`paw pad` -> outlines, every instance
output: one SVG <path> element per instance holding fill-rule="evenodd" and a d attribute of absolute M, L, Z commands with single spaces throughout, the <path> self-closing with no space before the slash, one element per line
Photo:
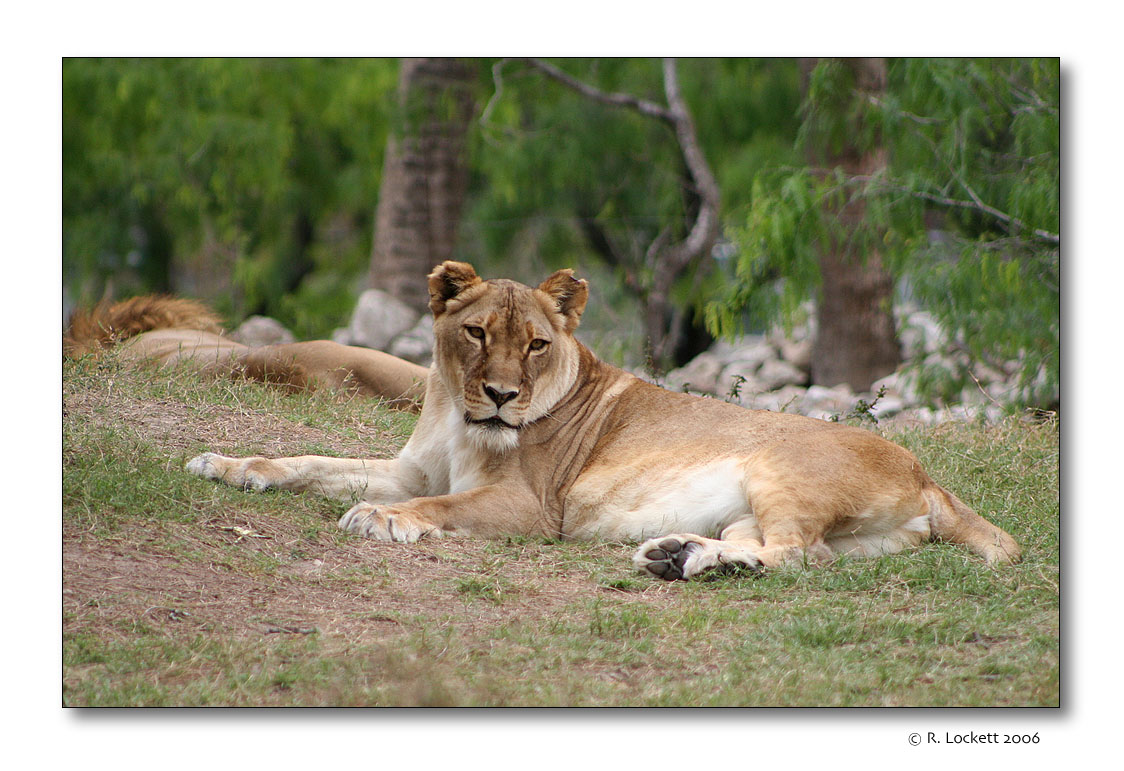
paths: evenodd
<path fill-rule="evenodd" d="M 657 547 L 647 551 L 644 555 L 650 562 L 645 566 L 647 570 L 657 577 L 670 581 L 683 579 L 684 575 L 684 565 L 687 559 L 694 550 L 699 548 L 698 544 L 689 542 L 684 544 L 676 539 L 668 538 L 658 543 Z"/>

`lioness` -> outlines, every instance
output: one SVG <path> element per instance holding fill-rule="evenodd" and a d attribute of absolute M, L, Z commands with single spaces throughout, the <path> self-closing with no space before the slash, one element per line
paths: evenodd
<path fill-rule="evenodd" d="M 556 272 L 534 289 L 509 280 L 482 280 L 468 263 L 446 261 L 427 277 L 436 343 L 422 410 L 414 433 L 395 461 L 313 457 L 236 459 L 207 452 L 186 463 L 190 473 L 253 489 L 313 490 L 358 502 L 338 520 L 341 529 L 383 541 L 414 542 L 421 538 L 448 535 L 498 536 L 516 534 L 644 541 L 632 560 L 641 572 L 667 580 L 688 579 L 710 572 L 821 562 L 837 555 L 869 556 L 895 552 L 933 537 L 966 545 L 991 563 L 1011 562 L 1020 556 L 1016 542 L 929 478 L 911 453 L 865 430 L 795 415 L 749 410 L 720 401 L 664 390 L 603 362 L 573 337 L 589 296 L 587 283 L 566 270 Z"/>

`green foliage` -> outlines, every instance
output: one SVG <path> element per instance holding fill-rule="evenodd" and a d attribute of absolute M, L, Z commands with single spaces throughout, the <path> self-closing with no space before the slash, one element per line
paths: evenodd
<path fill-rule="evenodd" d="M 250 312 L 269 312 L 294 325 L 298 333 L 326 333 L 332 324 L 301 316 L 296 310 L 312 300 L 323 300 L 346 315 L 354 299 L 349 280 L 365 266 L 370 250 L 370 220 L 396 81 L 394 60 L 220 59 L 67 59 L 63 67 L 63 196 L 64 280 L 76 303 L 97 300 L 109 279 L 117 293 L 181 289 L 183 275 L 201 275 L 222 292 L 212 299 L 235 320 Z"/>
<path fill-rule="evenodd" d="M 209 299 L 234 323 L 254 311 L 276 316 L 301 337 L 323 336 L 346 320 L 365 275 L 387 131 L 415 114 L 399 106 L 395 60 L 253 59 L 66 59 L 63 68 L 63 186 L 64 280 L 71 303 L 90 303 L 106 295 L 172 290 Z M 468 157 L 471 173 L 459 254 L 485 271 L 533 281 L 547 268 L 604 263 L 606 280 L 598 284 L 601 298 L 626 315 L 637 299 L 618 287 L 627 265 L 639 265 L 649 244 L 664 227 L 679 237 L 690 220 L 691 195 L 684 190 L 676 140 L 667 126 L 631 111 L 595 103 L 527 68 L 509 63 L 487 121 L 473 123 Z M 698 134 L 723 190 L 725 211 L 736 212 L 749 203 L 750 184 L 761 168 L 792 158 L 800 79 L 794 60 L 686 59 L 678 63 L 682 90 L 694 114 Z M 663 103 L 662 69 L 656 59 L 560 59 L 558 66 L 605 91 L 623 91 Z M 700 301 L 720 276 L 690 277 L 674 295 L 681 304 Z M 477 115 L 494 91 L 493 60 L 477 59 Z M 604 328 L 621 330 L 611 318 Z"/>
<path fill-rule="evenodd" d="M 881 386 L 873 399 L 869 402 L 861 398 L 856 401 L 855 405 L 842 415 L 843 422 L 853 422 L 859 425 L 868 424 L 872 427 L 877 427 L 879 420 L 873 409 L 886 394 L 886 386 Z M 826 418 L 831 422 L 840 422 L 840 415 L 835 414 Z"/>
<path fill-rule="evenodd" d="M 856 91 L 861 87 L 856 81 L 854 69 L 835 59 L 824 59 L 809 74 L 804 101 L 801 108 L 802 121 L 797 142 L 803 152 L 821 161 L 828 157 L 838 157 L 846 152 L 865 152 L 878 147 L 881 141 L 881 124 L 878 118 L 877 106 L 868 99 L 856 98 Z"/>
<path fill-rule="evenodd" d="M 858 252 L 877 253 L 919 303 L 935 315 L 950 334 L 954 351 L 968 355 L 969 365 L 946 375 L 945 391 L 959 392 L 976 366 L 1020 367 L 1023 403 L 1046 406 L 1057 399 L 1059 371 L 1059 285 L 1060 73 L 1057 59 L 948 60 L 905 59 L 892 62 L 885 94 L 857 97 L 849 69 L 829 60 L 819 64 L 810 75 L 799 140 L 805 159 L 837 155 L 844 146 L 859 152 L 884 145 L 889 159 L 886 169 L 863 175 L 805 164 L 764 168 L 754 179 L 752 201 L 741 225 L 733 230 L 738 249 L 727 288 L 705 310 L 709 328 L 730 336 L 749 324 L 790 317 L 819 286 L 818 252 L 834 238 L 859 239 Z M 849 202 L 864 206 L 864 228 L 846 229 L 830 214 Z M 934 384 L 939 378 L 930 373 L 919 382 Z"/>
<path fill-rule="evenodd" d="M 510 274 L 531 281 L 544 267 L 557 268 L 599 259 L 615 271 L 620 284 L 627 272 L 641 286 L 648 281 L 643 262 L 648 246 L 665 227 L 672 238 L 682 238 L 691 220 L 690 195 L 684 190 L 680 154 L 670 127 L 628 109 L 604 105 L 574 92 L 529 68 L 510 62 L 501 69 L 500 91 L 473 144 L 472 163 L 475 173 L 465 224 L 467 238 L 485 265 L 494 264 Z M 677 62 L 682 91 L 692 111 L 700 141 L 722 189 L 724 209 L 735 212 L 748 203 L 749 184 L 760 168 L 790 156 L 799 96 L 799 74 L 794 60 L 688 59 Z M 623 92 L 660 104 L 666 104 L 660 62 L 641 59 L 566 59 L 553 62 L 567 73 L 605 92 Z M 707 288 L 692 276 L 677 297 L 683 304 L 698 299 Z M 492 62 L 481 62 L 481 74 L 492 88 Z"/>

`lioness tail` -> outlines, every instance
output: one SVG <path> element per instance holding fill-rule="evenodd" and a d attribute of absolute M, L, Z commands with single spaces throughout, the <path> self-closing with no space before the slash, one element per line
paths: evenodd
<path fill-rule="evenodd" d="M 930 508 L 930 525 L 932 536 L 937 539 L 965 545 L 984 558 L 990 564 L 1011 563 L 1019 561 L 1021 549 L 1013 538 L 1006 532 L 983 518 L 953 494 L 932 482 L 925 492 Z"/>

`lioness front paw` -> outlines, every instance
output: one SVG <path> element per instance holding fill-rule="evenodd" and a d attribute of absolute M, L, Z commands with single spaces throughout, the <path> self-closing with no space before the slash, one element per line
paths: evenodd
<path fill-rule="evenodd" d="M 339 521 L 339 527 L 348 532 L 381 541 L 408 543 L 416 542 L 424 537 L 441 537 L 445 534 L 438 527 L 422 520 L 414 514 L 392 506 L 376 505 L 364 502 L 357 504 L 344 514 Z"/>
<path fill-rule="evenodd" d="M 220 465 L 222 461 L 229 460 L 215 453 L 207 452 L 193 458 L 186 463 L 185 468 L 188 472 L 209 479 L 217 479 L 221 478 Z"/>
<path fill-rule="evenodd" d="M 755 555 L 743 547 L 688 535 L 671 535 L 652 539 L 642 544 L 634 556 L 633 562 L 637 569 L 649 575 L 669 581 L 695 577 L 742 573 L 760 574 L 763 565 Z"/>
<path fill-rule="evenodd" d="M 223 456 L 216 453 L 208 452 L 190 459 L 184 467 L 188 472 L 202 477 L 249 490 L 264 491 L 276 486 L 276 471 L 271 475 L 273 462 L 263 458 L 256 457 L 240 459 Z"/>

